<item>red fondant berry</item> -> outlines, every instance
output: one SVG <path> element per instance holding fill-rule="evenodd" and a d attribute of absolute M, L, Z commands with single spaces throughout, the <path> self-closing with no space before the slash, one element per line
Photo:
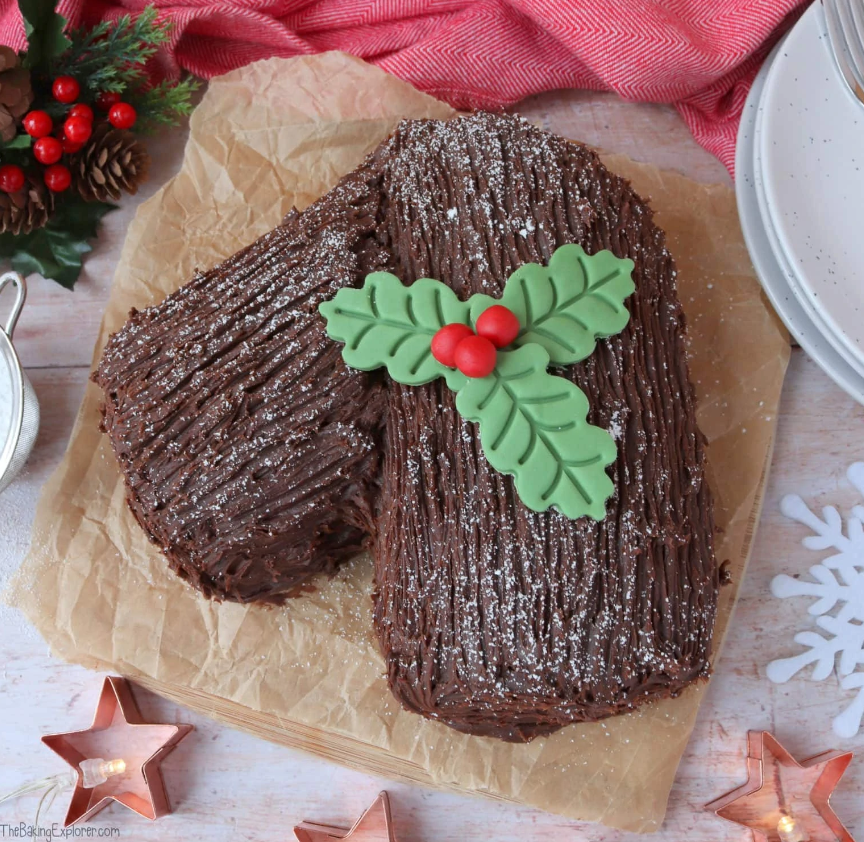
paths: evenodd
<path fill-rule="evenodd" d="M 66 104 L 70 104 L 76 101 L 80 92 L 80 85 L 72 76 L 60 76 L 54 80 L 52 87 L 52 92 L 55 99 L 60 102 Z"/>
<path fill-rule="evenodd" d="M 73 143 L 82 144 L 88 140 L 92 133 L 92 122 L 82 117 L 70 117 L 65 122 L 63 127 L 64 135 L 67 139 Z"/>
<path fill-rule="evenodd" d="M 446 325 L 438 330 L 432 338 L 431 349 L 433 357 L 440 363 L 451 368 L 456 367 L 455 356 L 455 351 L 458 344 L 467 337 L 472 336 L 473 332 L 469 326 L 457 323 Z"/>
<path fill-rule="evenodd" d="M 94 113 L 92 108 L 88 105 L 84 103 L 78 103 L 71 108 L 68 114 L 68 118 L 82 118 L 92 123 L 94 119 Z"/>
<path fill-rule="evenodd" d="M 38 162 L 47 165 L 53 164 L 60 160 L 63 153 L 63 144 L 57 138 L 51 137 L 43 137 L 36 141 L 33 147 L 34 156 Z"/>
<path fill-rule="evenodd" d="M 24 173 L 20 166 L 8 164 L 0 167 L 0 190 L 9 193 L 15 193 L 23 188 L 25 181 Z"/>
<path fill-rule="evenodd" d="M 137 113 L 132 105 L 124 102 L 118 102 L 111 106 L 108 115 L 109 122 L 117 129 L 130 129 L 135 124 L 137 117 Z"/>
<path fill-rule="evenodd" d="M 47 187 L 53 192 L 62 192 L 69 188 L 71 181 L 71 174 L 68 168 L 61 164 L 54 164 L 46 169 L 44 173 L 44 180 Z"/>
<path fill-rule="evenodd" d="M 99 109 L 106 112 L 109 111 L 112 106 L 120 101 L 121 97 L 120 93 L 108 91 L 103 91 L 96 97 L 96 104 Z"/>
<path fill-rule="evenodd" d="M 44 111 L 38 110 L 34 110 L 25 115 L 23 122 L 24 130 L 33 138 L 41 138 L 50 134 L 53 127 L 53 122 L 50 116 Z"/>
<path fill-rule="evenodd" d="M 502 305 L 493 305 L 484 311 L 476 321 L 476 331 L 478 335 L 486 338 L 497 348 L 503 348 L 511 344 L 516 338 L 520 329 L 519 321 L 513 312 L 508 308 Z"/>
<path fill-rule="evenodd" d="M 473 335 L 467 337 L 460 342 L 455 351 L 455 361 L 457 369 L 468 377 L 477 378 L 484 377 L 490 374 L 495 367 L 497 351 L 495 347 L 489 339 L 479 336 Z"/>

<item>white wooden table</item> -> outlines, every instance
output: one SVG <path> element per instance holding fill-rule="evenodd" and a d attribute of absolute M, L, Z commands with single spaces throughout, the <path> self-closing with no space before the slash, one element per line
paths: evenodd
<path fill-rule="evenodd" d="M 785 387 L 773 467 L 758 538 L 728 639 L 674 787 L 666 823 L 656 838 L 673 842 L 737 842 L 751 835 L 703 811 L 703 804 L 746 780 L 744 756 L 747 729 L 771 729 L 800 759 L 832 746 L 861 752 L 832 802 L 854 835 L 864 841 L 864 735 L 842 742 L 831 733 L 830 721 L 847 698 L 833 678 L 818 684 L 800 678 L 780 687 L 768 682 L 763 671 L 768 661 L 797 651 L 791 636 L 809 624 L 803 609 L 771 597 L 768 585 L 775 572 L 803 572 L 819 558 L 799 545 L 803 530 L 785 523 L 777 508 L 782 495 L 796 490 L 819 503 L 847 504 L 855 498 L 845 479 L 845 466 L 864 457 L 864 412 L 796 348 Z M 95 819 L 94 826 L 119 828 L 120 839 L 282 842 L 293 839 L 292 825 L 304 819 L 350 824 L 384 787 L 391 793 L 399 842 L 461 842 L 472 839 L 505 842 L 558 839 L 623 840 L 637 837 L 492 801 L 446 794 L 368 776 L 238 733 L 142 691 L 137 694 L 143 713 L 156 721 L 193 723 L 197 729 L 165 763 L 163 772 L 177 812 L 152 824 L 115 804 Z M 101 238 L 73 294 L 44 279 L 31 278 L 30 295 L 15 341 L 41 402 L 42 424 L 35 451 L 26 470 L 0 498 L 0 587 L 25 554 L 38 491 L 62 456 L 89 371 L 92 348 L 125 231 L 138 205 L 178 169 L 183 152 L 180 132 L 152 141 L 153 174 L 145 190 L 106 218 Z M 101 682 L 98 676 L 50 657 L 43 642 L 16 611 L 0 607 L 0 794 L 63 769 L 63 763 L 40 744 L 41 734 L 88 726 Z M 730 182 L 722 166 L 693 142 L 678 115 L 670 108 L 624 103 L 606 95 L 572 92 L 547 94 L 525 102 L 519 110 L 557 132 L 709 182 Z M 0 807 L 0 839 L 10 838 L 4 823 L 32 822 L 37 801 L 28 797 Z M 67 799 L 60 798 L 47 819 L 61 822 Z"/>

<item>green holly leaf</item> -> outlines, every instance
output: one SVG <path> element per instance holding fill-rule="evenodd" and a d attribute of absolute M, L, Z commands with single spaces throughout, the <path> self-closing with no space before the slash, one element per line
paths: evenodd
<path fill-rule="evenodd" d="M 33 68 L 48 64 L 63 53 L 72 44 L 64 32 L 67 22 L 63 16 L 55 12 L 55 0 L 18 0 L 18 4 L 23 20 L 28 44 L 28 48 L 24 62 L 26 67 Z"/>
<path fill-rule="evenodd" d="M 463 417 L 479 423 L 481 444 L 487 460 L 497 471 L 514 476 L 518 496 L 528 508 L 540 512 L 553 507 L 573 520 L 587 515 L 597 520 L 605 518 L 605 502 L 613 492 L 613 484 L 605 469 L 617 456 L 617 446 L 607 431 L 587 423 L 588 401 L 583 392 L 569 380 L 548 374 L 549 355 L 543 346 L 531 343 L 511 352 L 499 352 L 496 369 L 487 377 L 468 380 L 456 397 L 456 407 Z"/>
<path fill-rule="evenodd" d="M 339 290 L 334 298 L 320 305 L 318 309 L 327 322 L 327 334 L 334 340 L 345 343 L 342 354 L 346 364 L 354 368 L 366 371 L 385 366 L 392 379 L 407 385 L 420 385 L 444 376 L 450 389 L 459 390 L 467 380 L 464 375 L 437 362 L 431 354 L 431 339 L 440 328 L 449 323 L 468 323 L 468 304 L 459 300 L 454 292 L 442 282 L 423 277 L 408 287 L 403 286 L 397 277 L 389 273 L 378 272 L 367 275 L 363 287 L 358 289 L 346 288 Z"/>
<path fill-rule="evenodd" d="M 3 151 L 12 150 L 18 150 L 29 149 L 33 140 L 31 136 L 25 133 L 20 133 L 10 140 L 6 142 L 0 143 L 0 147 Z"/>
<path fill-rule="evenodd" d="M 559 247 L 553 254 L 548 267 L 537 264 L 525 264 L 509 277 L 500 301 L 484 295 L 473 296 L 470 302 L 472 324 L 492 304 L 502 304 L 515 313 L 522 327 L 513 344 L 517 347 L 530 343 L 540 344 L 548 350 L 552 365 L 565 365 L 582 361 L 593 352 L 597 339 L 612 336 L 624 329 L 629 319 L 629 313 L 622 302 L 636 289 L 631 277 L 633 260 L 618 258 L 606 249 L 589 257 L 581 246 L 572 244 Z"/>
<path fill-rule="evenodd" d="M 0 234 L 0 257 L 10 260 L 13 268 L 25 276 L 34 273 L 38 273 L 57 282 L 68 289 L 72 289 L 81 271 L 82 256 L 93 249 L 88 240 L 96 237 L 98 224 L 103 215 L 117 206 L 98 202 L 85 202 L 70 196 L 62 199 L 47 225 L 26 235 Z"/>

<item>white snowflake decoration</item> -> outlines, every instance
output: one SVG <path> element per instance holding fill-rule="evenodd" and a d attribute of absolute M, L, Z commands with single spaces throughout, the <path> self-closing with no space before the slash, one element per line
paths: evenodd
<path fill-rule="evenodd" d="M 796 656 L 772 661 L 767 668 L 768 679 L 776 683 L 784 683 L 807 666 L 813 663 L 812 680 L 825 680 L 837 668 L 841 689 L 858 691 L 857 698 L 833 720 L 833 730 L 839 737 L 850 738 L 857 734 L 864 718 L 864 525 L 864 505 L 853 506 L 844 535 L 843 520 L 836 507 L 824 507 L 821 520 L 798 495 L 787 495 L 781 502 L 781 513 L 811 528 L 814 534 L 803 540 L 804 547 L 814 550 L 837 549 L 837 553 L 826 558 L 808 570 L 814 581 L 799 579 L 783 574 L 776 576 L 771 585 L 772 593 L 778 597 L 810 596 L 816 598 L 807 611 L 816 618 L 816 625 L 827 633 L 827 637 L 812 631 L 801 632 L 794 637 L 795 642 L 809 648 Z M 864 462 L 856 462 L 848 468 L 847 477 L 864 499 Z"/>

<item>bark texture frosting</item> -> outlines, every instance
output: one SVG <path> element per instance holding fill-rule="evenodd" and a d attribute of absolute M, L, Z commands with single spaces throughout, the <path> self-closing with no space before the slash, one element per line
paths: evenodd
<path fill-rule="evenodd" d="M 687 374 L 684 318 L 676 295 L 674 263 L 644 201 L 588 149 L 540 131 L 519 118 L 481 114 L 445 122 L 406 122 L 331 193 L 219 267 L 198 276 L 156 308 L 132 313 L 128 325 L 111 339 L 94 378 L 105 391 L 104 424 L 125 476 L 131 510 L 177 571 L 212 597 L 280 602 L 313 574 L 329 570 L 365 544 L 375 555 L 375 622 L 391 689 L 405 707 L 468 732 L 522 742 L 576 721 L 602 718 L 679 691 L 708 671 L 717 595 L 711 495 L 704 477 L 704 441 L 696 426 L 694 393 Z M 492 471 L 483 454 L 476 426 L 460 417 L 443 381 L 412 388 L 344 367 L 338 345 L 327 338 L 316 306 L 345 285 L 360 286 L 368 271 L 390 270 L 406 283 L 423 276 L 442 280 L 464 298 L 479 291 L 498 297 L 509 274 L 525 262 L 547 263 L 555 248 L 571 241 L 633 259 L 636 291 L 626 302 L 632 318 L 623 333 L 599 343 L 592 357 L 561 372 L 580 386 L 592 402 L 588 422 L 611 430 L 620 454 L 610 469 L 615 489 L 602 522 L 532 512 L 519 502 L 511 478 Z"/>

